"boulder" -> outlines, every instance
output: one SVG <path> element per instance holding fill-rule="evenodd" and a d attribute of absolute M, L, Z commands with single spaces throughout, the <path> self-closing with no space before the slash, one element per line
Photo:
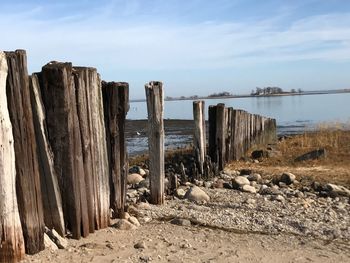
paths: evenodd
<path fill-rule="evenodd" d="M 248 175 L 247 178 L 249 181 L 260 181 L 261 179 L 261 175 L 257 173 L 255 173 Z"/>
<path fill-rule="evenodd" d="M 186 191 L 184 189 L 180 188 L 176 189 L 176 193 L 175 191 L 177 197 L 181 199 L 183 199 L 185 197 L 186 193 Z"/>
<path fill-rule="evenodd" d="M 250 183 L 248 179 L 247 178 L 247 177 L 242 176 L 238 176 L 236 177 L 232 180 L 232 184 L 235 189 L 238 189 L 243 187 L 243 185 L 250 185 Z"/>
<path fill-rule="evenodd" d="M 121 219 L 116 223 L 111 226 L 114 227 L 120 230 L 133 230 L 137 228 L 136 226 L 127 220 L 125 219 Z"/>
<path fill-rule="evenodd" d="M 338 195 L 350 197 L 350 190 L 343 186 L 327 183 L 325 187 L 326 189 L 329 193 L 334 195 L 334 196 Z"/>
<path fill-rule="evenodd" d="M 248 185 L 244 185 L 243 184 L 242 189 L 243 192 L 256 193 L 256 189 L 252 186 Z"/>
<path fill-rule="evenodd" d="M 137 227 L 141 226 L 140 225 L 140 224 L 137 218 L 133 216 L 130 216 L 128 219 L 128 221 Z"/>
<path fill-rule="evenodd" d="M 282 174 L 279 181 L 284 183 L 288 185 L 292 184 L 295 181 L 296 177 L 294 174 L 287 172 L 286 172 Z"/>
<path fill-rule="evenodd" d="M 193 186 L 187 191 L 184 197 L 185 198 L 191 201 L 202 202 L 209 202 L 210 198 L 202 189 L 196 186 Z"/>
<path fill-rule="evenodd" d="M 133 174 L 128 174 L 127 179 L 127 183 L 130 184 L 137 184 L 141 182 L 141 181 L 145 179 L 139 174 L 137 173 L 131 173 Z"/>
<path fill-rule="evenodd" d="M 326 156 L 326 151 L 323 147 L 322 149 L 319 149 L 311 151 L 300 156 L 295 159 L 294 161 L 297 162 L 311 160 L 322 158 L 325 158 Z"/>

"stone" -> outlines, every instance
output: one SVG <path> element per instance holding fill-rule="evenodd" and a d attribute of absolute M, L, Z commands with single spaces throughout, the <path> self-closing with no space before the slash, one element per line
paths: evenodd
<path fill-rule="evenodd" d="M 149 203 L 145 202 L 141 202 L 137 204 L 137 208 L 140 209 L 148 210 L 152 208 L 151 207 Z"/>
<path fill-rule="evenodd" d="M 138 188 L 148 188 L 149 190 L 150 186 L 150 182 L 149 178 L 145 178 L 145 179 L 140 181 L 137 185 Z"/>
<path fill-rule="evenodd" d="M 281 202 L 284 202 L 285 200 L 285 198 L 281 195 L 275 195 L 273 199 L 274 200 Z"/>
<path fill-rule="evenodd" d="M 240 175 L 248 175 L 252 173 L 252 170 L 250 169 L 241 169 L 240 171 Z"/>
<path fill-rule="evenodd" d="M 54 243 L 46 233 L 44 233 L 44 242 L 45 248 L 50 250 L 53 251 L 58 250 L 58 246 Z"/>
<path fill-rule="evenodd" d="M 267 156 L 267 151 L 265 150 L 256 150 L 254 151 L 253 151 L 251 155 L 252 159 L 257 159 L 266 158 Z"/>
<path fill-rule="evenodd" d="M 242 189 L 243 192 L 256 193 L 256 189 L 252 186 L 248 185 L 244 185 L 243 184 Z"/>
<path fill-rule="evenodd" d="M 250 181 L 256 181 L 256 182 L 261 180 L 261 175 L 257 173 L 254 173 L 249 175 L 248 174 L 247 179 Z"/>
<path fill-rule="evenodd" d="M 193 186 L 187 191 L 184 197 L 185 198 L 191 201 L 202 202 L 209 202 L 210 198 L 202 189 L 196 186 Z"/>
<path fill-rule="evenodd" d="M 206 188 L 211 188 L 212 184 L 212 182 L 206 181 L 205 180 L 204 185 Z"/>
<path fill-rule="evenodd" d="M 286 172 L 282 174 L 279 181 L 284 183 L 288 185 L 292 184 L 296 178 L 297 177 L 293 174 L 288 172 Z"/>
<path fill-rule="evenodd" d="M 145 179 L 139 174 L 137 173 L 131 173 L 133 174 L 128 174 L 127 179 L 127 183 L 130 184 L 137 184 L 141 182 L 141 181 Z"/>
<path fill-rule="evenodd" d="M 233 188 L 232 184 L 228 182 L 224 182 L 223 187 L 226 189 L 233 189 Z"/>
<path fill-rule="evenodd" d="M 196 180 L 194 181 L 195 185 L 200 187 L 203 186 L 204 182 L 200 180 Z"/>
<path fill-rule="evenodd" d="M 138 166 L 131 166 L 133 167 L 129 168 L 129 173 L 131 174 L 135 173 L 140 174 L 140 167 Z"/>
<path fill-rule="evenodd" d="M 215 181 L 214 184 L 214 188 L 224 188 L 224 180 L 223 179 L 219 179 Z"/>
<path fill-rule="evenodd" d="M 127 220 L 125 219 L 121 219 L 116 223 L 111 226 L 114 227 L 120 230 L 133 230 L 137 228 L 136 226 Z"/>
<path fill-rule="evenodd" d="M 187 192 L 183 189 L 181 188 L 177 188 L 179 189 L 176 189 L 175 193 L 178 198 L 183 199 L 185 197 L 186 193 Z"/>
<path fill-rule="evenodd" d="M 146 217 L 148 216 L 139 218 L 139 222 L 143 224 L 144 224 L 148 223 L 152 221 L 152 218 L 150 217 Z"/>
<path fill-rule="evenodd" d="M 323 148 L 315 150 L 314 150 L 297 157 L 294 161 L 297 162 L 305 161 L 309 160 L 313 160 L 321 158 L 325 158 L 326 156 L 326 150 Z"/>
<path fill-rule="evenodd" d="M 134 246 L 135 249 L 146 249 L 147 247 L 144 241 L 139 241 L 141 242 L 137 242 Z"/>
<path fill-rule="evenodd" d="M 56 244 L 59 249 L 64 249 L 68 247 L 68 243 L 67 239 L 66 239 L 58 234 L 55 230 L 55 229 L 50 230 L 49 228 L 45 227 L 45 232 L 52 241 Z"/>
<path fill-rule="evenodd" d="M 137 227 L 141 226 L 140 225 L 140 224 L 137 218 L 133 216 L 130 216 L 128 219 L 128 221 Z"/>
<path fill-rule="evenodd" d="M 256 204 L 256 200 L 251 198 L 247 198 L 249 199 L 245 200 L 245 203 L 252 205 Z"/>
<path fill-rule="evenodd" d="M 232 180 L 232 184 L 235 189 L 239 189 L 240 188 L 244 186 L 242 185 L 250 185 L 250 183 L 248 179 L 246 177 L 242 176 L 238 176 L 236 177 Z"/>
<path fill-rule="evenodd" d="M 350 197 L 350 190 L 343 186 L 332 184 L 329 183 L 325 185 L 325 188 L 327 191 L 335 196 L 339 195 L 343 196 Z"/>
<path fill-rule="evenodd" d="M 138 172 L 142 177 L 146 177 L 147 175 L 147 173 L 144 169 L 140 168 L 139 167 L 139 172 Z"/>
<path fill-rule="evenodd" d="M 179 218 L 175 218 L 169 222 L 172 224 L 183 226 L 191 226 L 191 224 L 190 220 Z"/>

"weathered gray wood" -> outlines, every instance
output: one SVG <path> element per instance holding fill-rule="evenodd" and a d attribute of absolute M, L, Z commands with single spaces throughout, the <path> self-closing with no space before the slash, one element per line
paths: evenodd
<path fill-rule="evenodd" d="M 216 134 L 217 152 L 218 158 L 217 162 L 220 170 L 223 170 L 226 162 L 225 154 L 226 152 L 226 143 L 225 145 L 226 139 L 226 123 L 225 104 L 221 103 L 217 105 L 216 112 Z"/>
<path fill-rule="evenodd" d="M 37 75 L 33 74 L 29 79 L 31 96 L 31 100 L 36 138 L 39 162 L 41 187 L 42 191 L 42 196 L 44 211 L 44 219 L 45 225 L 51 229 L 55 229 L 62 237 L 65 233 L 65 228 L 62 205 L 61 193 L 58 184 L 57 175 L 54 168 L 53 154 L 47 138 L 46 117 L 45 110 L 43 106 L 39 83 Z"/>
<path fill-rule="evenodd" d="M 64 215 L 67 226 L 72 232 L 72 237 L 78 239 L 83 235 L 86 235 L 89 229 L 86 192 L 84 186 L 84 171 L 80 131 L 77 112 L 75 88 L 72 73 L 72 67 L 71 63 L 63 63 L 53 62 L 46 65 L 42 68 L 42 88 L 43 100 L 46 110 L 48 137 L 54 156 L 55 169 L 57 173 L 62 197 Z"/>
<path fill-rule="evenodd" d="M 216 114 L 217 106 L 210 105 L 208 109 L 208 113 L 209 131 L 209 146 L 208 153 L 212 161 L 216 163 L 217 161 L 217 152 L 216 133 Z"/>
<path fill-rule="evenodd" d="M 38 252 L 44 249 L 44 220 L 40 180 L 36 142 L 30 98 L 29 81 L 27 69 L 26 51 L 22 50 L 18 50 L 14 52 L 6 52 L 8 68 L 8 73 L 6 87 L 8 107 L 11 121 L 14 139 L 14 146 L 16 158 L 16 188 L 19 211 L 25 243 L 26 253 L 33 254 Z"/>
<path fill-rule="evenodd" d="M 147 100 L 148 120 L 148 143 L 149 147 L 150 169 L 150 180 L 151 202 L 154 204 L 164 204 L 164 180 L 165 176 L 164 171 L 164 141 L 163 106 L 164 102 L 163 93 L 163 87 L 161 82 L 151 82 L 145 85 L 146 96 Z"/>
<path fill-rule="evenodd" d="M 0 51 L 0 262 L 17 262 L 23 259 L 25 251 L 24 241 L 18 208 L 16 192 L 16 178 L 15 155 L 14 149 L 12 127 L 8 110 L 6 91 L 6 82 L 8 71 L 7 62 L 5 53 Z"/>
<path fill-rule="evenodd" d="M 107 148 L 109 160 L 110 174 L 110 198 L 111 206 L 115 213 L 114 217 L 124 218 L 125 211 L 126 193 L 128 166 L 127 154 L 125 138 L 125 123 L 126 115 L 129 109 L 129 87 L 128 83 L 122 82 L 102 82 L 102 86 L 104 106 L 107 143 Z"/>
<path fill-rule="evenodd" d="M 96 229 L 100 229 L 108 227 L 110 222 L 110 198 L 109 175 L 109 167 L 107 149 L 106 134 L 104 118 L 104 113 L 102 89 L 100 77 L 96 70 L 89 71 L 89 82 L 90 80 L 89 88 L 88 105 L 90 117 L 90 134 L 92 134 L 92 153 L 93 173 L 95 185 L 95 199 Z"/>
<path fill-rule="evenodd" d="M 196 156 L 197 164 L 199 169 L 199 173 L 203 175 L 204 173 L 204 165 L 206 154 L 206 141 L 205 120 L 205 111 L 204 113 L 205 106 L 205 102 L 203 101 L 194 101 L 193 104 L 193 114 L 195 127 L 194 130 L 194 151 Z"/>

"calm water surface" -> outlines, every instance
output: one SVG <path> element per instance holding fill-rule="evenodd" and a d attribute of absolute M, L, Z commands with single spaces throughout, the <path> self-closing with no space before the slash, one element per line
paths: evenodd
<path fill-rule="evenodd" d="M 205 100 L 206 108 L 210 105 L 215 105 L 218 103 L 225 103 L 226 106 L 236 109 L 242 109 L 252 113 L 258 114 L 276 119 L 278 126 L 309 125 L 313 125 L 324 122 L 333 122 L 350 123 L 350 93 L 343 93 L 341 94 L 303 95 L 299 96 L 256 97 L 225 99 L 215 99 Z M 164 118 L 173 119 L 192 119 L 192 101 L 187 100 L 185 101 L 165 101 Z M 127 117 L 129 119 L 147 119 L 147 108 L 145 102 L 134 102 L 130 104 L 130 110 Z"/>

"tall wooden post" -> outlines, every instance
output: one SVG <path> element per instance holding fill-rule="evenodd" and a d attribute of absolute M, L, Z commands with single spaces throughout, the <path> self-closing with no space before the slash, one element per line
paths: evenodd
<path fill-rule="evenodd" d="M 125 121 L 127 113 L 129 109 L 129 84 L 124 82 L 102 82 L 102 86 L 104 107 L 104 113 L 106 130 L 107 148 L 109 162 L 110 190 L 110 203 L 115 213 L 115 217 L 123 218 L 125 213 L 126 190 L 128 169 L 127 152 L 125 138 Z"/>
<path fill-rule="evenodd" d="M 51 229 L 55 229 L 60 235 L 65 236 L 65 227 L 63 215 L 62 202 L 61 195 L 58 183 L 57 175 L 54 168 L 53 154 L 47 138 L 46 116 L 45 109 L 42 102 L 42 98 L 37 74 L 33 74 L 30 78 L 31 104 L 32 104 L 33 116 L 38 153 L 39 160 L 40 176 L 44 214 L 44 219 L 45 225 Z"/>
<path fill-rule="evenodd" d="M 8 108 L 6 92 L 6 82 L 8 71 L 7 63 L 5 53 L 0 51 L 0 262 L 17 262 L 23 259 L 25 251 L 22 229 L 19 214 L 16 192 L 16 173 L 14 143 L 11 123 Z"/>
<path fill-rule="evenodd" d="M 216 163 L 217 161 L 217 151 L 216 132 L 216 116 L 217 106 L 211 105 L 210 105 L 208 109 L 208 113 L 209 131 L 209 140 L 208 138 L 209 144 L 209 148 L 208 150 L 211 161 Z"/>
<path fill-rule="evenodd" d="M 221 103 L 217 105 L 216 112 L 216 140 L 217 144 L 218 158 L 217 162 L 220 170 L 223 170 L 225 166 L 226 160 L 225 156 L 226 150 L 226 146 L 225 142 L 226 136 L 226 115 L 225 104 Z"/>
<path fill-rule="evenodd" d="M 161 82 L 151 82 L 145 85 L 146 97 L 147 101 L 148 119 L 148 141 L 149 147 L 150 169 L 150 180 L 151 202 L 154 204 L 164 204 L 164 180 L 165 176 L 164 171 L 164 135 L 163 112 L 164 108 L 163 87 Z"/>
<path fill-rule="evenodd" d="M 193 112 L 195 128 L 194 131 L 194 150 L 198 167 L 199 169 L 200 174 L 203 175 L 204 173 L 204 168 L 203 166 L 205 161 L 206 153 L 206 142 L 205 121 L 205 102 L 203 101 L 194 101 L 193 104 Z"/>
<path fill-rule="evenodd" d="M 22 227 L 25 241 L 26 253 L 33 254 L 38 252 L 44 249 L 44 220 L 39 170 L 36 141 L 33 121 L 33 117 L 30 98 L 29 81 L 27 66 L 26 52 L 23 50 L 18 50 L 14 52 L 6 52 L 8 68 L 7 84 L 6 87 L 8 106 L 12 127 L 14 139 L 14 146 L 16 158 L 16 188 L 18 204 Z"/>

